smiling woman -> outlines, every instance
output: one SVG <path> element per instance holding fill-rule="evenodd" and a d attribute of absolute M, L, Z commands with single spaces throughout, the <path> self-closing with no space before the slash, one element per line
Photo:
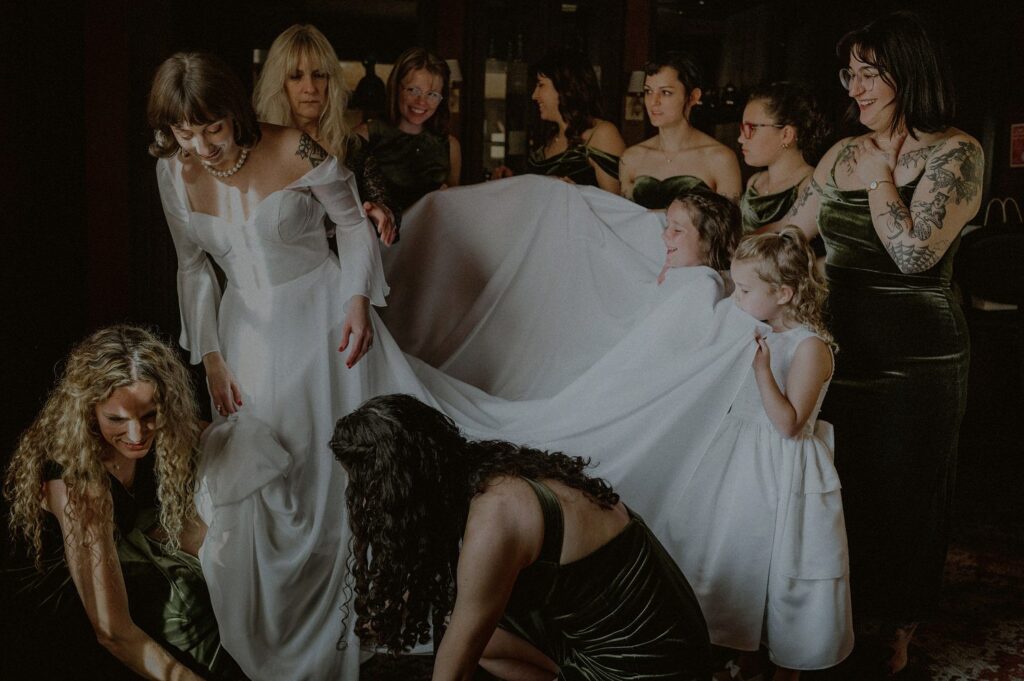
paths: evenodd
<path fill-rule="evenodd" d="M 969 346 L 966 324 L 950 285 L 954 258 L 964 224 L 977 212 L 982 193 L 983 155 L 978 141 L 952 126 L 954 100 L 950 77 L 937 43 L 915 15 L 897 11 L 845 36 L 836 48 L 842 65 L 838 78 L 850 98 L 850 113 L 865 129 L 863 134 L 841 140 L 824 156 L 814 172 L 811 195 L 791 220 L 810 235 L 820 230 L 826 244 L 832 330 L 841 350 L 824 410 L 836 429 L 836 464 L 843 482 L 850 546 L 853 605 L 862 625 L 876 617 L 884 626 L 882 659 L 892 673 L 907 665 L 907 646 L 918 622 L 935 606 L 942 582 L 959 428 L 965 405 Z"/>
<path fill-rule="evenodd" d="M 118 326 L 98 331 L 72 350 L 61 377 L 36 420 L 22 436 L 6 476 L 5 493 L 11 504 L 11 529 L 34 548 L 40 572 L 26 580 L 26 592 L 39 598 L 33 606 L 46 618 L 50 634 L 65 631 L 84 611 L 102 645 L 134 672 L 151 679 L 241 678 L 241 673 L 220 647 L 218 630 L 196 555 L 206 529 L 197 516 L 193 500 L 200 424 L 188 372 L 170 347 L 141 328 Z M 58 641 L 63 646 L 75 646 L 75 641 Z"/>

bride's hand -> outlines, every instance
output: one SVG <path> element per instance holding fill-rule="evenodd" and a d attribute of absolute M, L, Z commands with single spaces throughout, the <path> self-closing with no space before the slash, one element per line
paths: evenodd
<path fill-rule="evenodd" d="M 373 342 L 373 329 L 369 317 L 369 302 L 367 297 L 360 295 L 352 296 L 345 318 L 342 329 L 342 342 L 338 349 L 342 353 L 346 348 L 352 347 L 346 360 L 346 367 L 351 368 L 371 349 Z"/>
<path fill-rule="evenodd" d="M 215 351 L 204 355 L 203 362 L 206 372 L 209 391 L 213 402 L 215 411 L 223 416 L 236 413 L 242 405 L 241 388 L 220 353 Z"/>

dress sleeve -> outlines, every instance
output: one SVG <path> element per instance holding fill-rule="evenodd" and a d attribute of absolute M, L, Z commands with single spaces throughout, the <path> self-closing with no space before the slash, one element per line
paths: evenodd
<path fill-rule="evenodd" d="M 365 295 L 374 306 L 384 306 L 388 288 L 383 273 L 383 269 L 376 231 L 363 211 L 354 174 L 342 165 L 332 156 L 291 185 L 290 189 L 309 189 L 314 197 L 322 204 L 331 220 L 336 224 L 336 234 L 342 279 L 342 300 L 347 302 L 355 295 Z"/>
<path fill-rule="evenodd" d="M 183 194 L 184 190 L 175 179 L 175 171 L 170 160 L 162 159 L 157 163 L 157 175 L 161 201 L 177 255 L 177 289 L 182 330 L 179 340 L 180 345 L 189 351 L 191 364 L 199 364 L 205 354 L 219 350 L 217 314 L 221 293 L 214 270 L 206 254 L 190 237 L 188 229 L 189 217 Z"/>
<path fill-rule="evenodd" d="M 370 150 L 370 142 L 362 140 L 354 135 L 346 155 L 346 165 L 355 173 L 359 194 L 362 200 L 378 204 L 391 214 L 396 230 L 396 243 L 401 225 L 402 212 L 389 195 L 384 175 L 376 158 Z"/>

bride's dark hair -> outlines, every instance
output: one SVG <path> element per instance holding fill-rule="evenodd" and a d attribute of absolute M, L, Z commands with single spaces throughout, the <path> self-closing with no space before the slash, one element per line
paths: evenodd
<path fill-rule="evenodd" d="M 505 475 L 557 480 L 582 491 L 604 508 L 618 504 L 618 496 L 605 481 L 584 475 L 589 459 L 546 452 L 501 441 L 467 441 L 448 417 L 406 394 L 374 397 L 337 422 L 330 447 L 348 473 L 347 502 L 353 535 L 350 567 L 355 580 L 356 630 L 361 639 L 397 653 L 429 640 L 431 623 L 437 627 L 451 611 L 455 600 L 455 578 L 459 549 L 472 497 L 484 491 L 492 478 Z"/>

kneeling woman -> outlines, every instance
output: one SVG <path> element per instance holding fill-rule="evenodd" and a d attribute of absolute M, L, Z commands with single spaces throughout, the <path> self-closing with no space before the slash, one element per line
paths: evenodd
<path fill-rule="evenodd" d="M 85 613 L 102 645 L 135 673 L 149 679 L 188 679 L 229 677 L 242 678 L 241 672 L 220 646 L 218 630 L 196 554 L 206 531 L 197 516 L 194 501 L 200 423 L 188 372 L 172 349 L 144 329 L 117 325 L 94 333 L 72 351 L 59 381 L 36 420 L 22 436 L 7 473 L 5 491 L 11 505 L 10 529 L 34 547 L 38 567 L 46 569 L 29 588 L 45 605 L 50 637 Z M 55 527 L 63 534 L 63 552 Z M 73 641 L 57 640 L 66 649 Z M 77 599 L 63 595 L 77 590 Z M 119 674 L 111 669 L 104 679 Z"/>
<path fill-rule="evenodd" d="M 708 679 L 710 654 L 707 630 L 700 608 L 686 579 L 638 515 L 632 513 L 604 481 L 584 475 L 587 460 L 496 441 L 468 442 L 448 417 L 405 394 L 375 397 L 337 423 L 331 447 L 349 475 L 347 496 L 354 539 L 357 629 L 364 640 L 397 652 L 429 639 L 429 621 L 451 616 L 438 651 L 433 679 L 470 680 L 478 664 L 501 679 Z"/>

